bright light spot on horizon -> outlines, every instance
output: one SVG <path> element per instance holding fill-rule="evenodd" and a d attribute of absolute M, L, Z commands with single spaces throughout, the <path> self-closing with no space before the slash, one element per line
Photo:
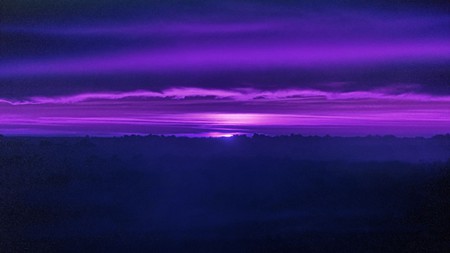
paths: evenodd
<path fill-rule="evenodd" d="M 254 125 L 261 124 L 264 120 L 264 115 L 262 114 L 246 113 L 216 113 L 212 114 L 203 115 L 206 117 L 212 120 L 210 121 L 217 124 L 230 125 Z"/>
<path fill-rule="evenodd" d="M 238 133 L 230 133 L 214 132 L 210 132 L 206 134 L 208 137 L 219 138 L 229 138 L 234 136 L 235 135 L 240 134 Z"/>

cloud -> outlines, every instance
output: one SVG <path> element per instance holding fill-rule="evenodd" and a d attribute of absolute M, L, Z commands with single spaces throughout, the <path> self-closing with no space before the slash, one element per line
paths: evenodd
<path fill-rule="evenodd" d="M 318 11 L 307 10 L 294 12 L 285 7 L 263 15 L 231 19 L 226 15 L 215 19 L 208 15 L 199 17 L 193 14 L 187 17 L 158 20 L 129 20 L 119 19 L 114 22 L 91 20 L 84 22 L 26 25 L 8 24 L 0 25 L 0 31 L 5 34 L 6 48 L 5 52 L 17 52 L 0 63 L 0 78 L 6 79 L 11 78 L 61 76 L 73 77 L 103 74 L 163 73 L 198 72 L 213 71 L 297 68 L 306 69 L 337 67 L 348 67 L 361 65 L 383 65 L 389 63 L 416 63 L 446 61 L 450 59 L 450 38 L 446 32 L 450 20 L 449 16 L 439 15 L 407 14 L 397 15 L 376 11 L 357 11 L 345 9 Z M 44 49 L 37 55 L 27 55 L 28 48 L 15 47 L 24 41 L 20 36 L 33 41 L 33 46 Z M 49 55 L 44 52 L 58 52 Z"/>
<path fill-rule="evenodd" d="M 0 98 L 0 103 L 5 103 L 13 105 L 53 104 L 64 104 L 79 103 L 87 101 L 136 99 L 154 98 L 163 99 L 187 99 L 191 98 L 198 99 L 204 98 L 221 99 L 240 101 L 250 101 L 259 102 L 266 101 L 289 100 L 293 101 L 298 100 L 326 100 L 330 101 L 367 99 L 401 101 L 435 101 L 450 102 L 450 96 L 444 96 L 416 93 L 410 92 L 398 93 L 398 89 L 393 88 L 385 89 L 380 89 L 373 91 L 335 92 L 307 89 L 262 90 L 251 89 L 247 88 L 223 89 L 209 89 L 190 87 L 180 87 L 167 89 L 160 92 L 142 90 L 123 92 L 109 92 L 85 93 L 65 96 L 45 97 L 32 97 L 22 100 L 13 100 L 4 98 Z"/>
<path fill-rule="evenodd" d="M 311 68 L 337 66 L 356 66 L 360 64 L 380 64 L 388 62 L 393 63 L 450 60 L 450 43 L 446 40 L 430 41 L 401 42 L 372 44 L 340 45 L 298 45 L 285 42 L 277 45 L 253 45 L 237 46 L 233 45 L 196 48 L 197 47 L 179 49 L 163 50 L 146 50 L 130 52 L 46 60 L 24 60 L 14 63 L 0 64 L 0 78 L 52 76 L 68 75 L 69 76 L 101 74 L 164 72 L 167 74 L 171 72 L 222 70 L 249 70 L 261 68 L 290 68 L 294 67 Z"/>
<path fill-rule="evenodd" d="M 209 16 L 194 17 L 187 21 L 182 18 L 166 20 L 123 20 L 111 22 L 93 20 L 87 23 L 51 24 L 36 24 L 30 25 L 6 24 L 0 25 L 0 31 L 4 33 L 40 35 L 45 36 L 66 36 L 70 38 L 82 37 L 110 37 L 110 39 L 119 39 L 124 36 L 135 38 L 137 37 L 174 36 L 178 37 L 191 36 L 246 35 L 242 33 L 255 35 L 259 34 L 276 35 L 284 34 L 294 38 L 308 34 L 308 38 L 302 38 L 306 41 L 312 37 L 325 37 L 337 39 L 337 35 L 345 35 L 344 39 L 370 36 L 374 38 L 383 34 L 393 36 L 399 36 L 417 33 L 423 33 L 428 29 L 448 25 L 450 21 L 449 17 L 445 15 L 426 16 L 422 15 L 396 15 L 380 12 L 341 10 L 315 12 L 309 11 L 299 11 L 294 13 L 284 9 L 283 13 L 273 13 L 266 16 L 248 18 L 243 20 L 239 18 L 231 20 L 226 17 L 213 18 Z"/>
<path fill-rule="evenodd" d="M 90 4 L 80 3 L 76 7 L 83 9 L 78 14 L 64 4 L 42 3 L 34 8 L 24 8 L 14 1 L 13 6 L 19 13 L 7 12 L 11 19 L 2 19 L 0 30 L 2 37 L 0 68 L 0 93 L 4 97 L 22 98 L 26 96 L 92 92 L 102 90 L 160 90 L 180 86 L 189 86 L 226 89 L 245 86 L 257 89 L 303 88 L 320 89 L 322 84 L 347 82 L 350 86 L 329 88 L 336 90 L 370 90 L 375 87 L 395 83 L 420 83 L 426 92 L 450 94 L 447 85 L 450 54 L 450 38 L 447 31 L 450 24 L 450 19 L 446 13 L 405 8 L 400 11 L 393 11 L 386 8 L 372 8 L 372 4 L 365 3 L 360 6 L 356 3 L 331 5 L 327 0 L 313 3 L 243 2 L 225 3 L 214 1 L 196 4 L 140 3 L 138 8 L 115 2 L 101 8 L 103 14 L 110 13 L 112 17 L 100 16 Z M 43 19 L 30 19 L 31 12 L 37 8 L 49 9 L 57 7 L 58 11 L 45 13 L 51 15 Z M 397 5 L 386 1 L 383 5 Z M 105 3 L 96 3 L 97 8 Z"/>

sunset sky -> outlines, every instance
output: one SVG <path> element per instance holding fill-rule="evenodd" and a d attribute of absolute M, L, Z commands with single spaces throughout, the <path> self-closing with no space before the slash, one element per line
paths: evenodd
<path fill-rule="evenodd" d="M 407 136 L 428 136 L 450 132 L 450 4 L 445 1 L 416 1 L 412 4 L 395 1 L 313 1 L 304 4 L 297 1 L 57 1 L 50 0 L 37 1 L 18 0 L 5 2 L 0 9 L 0 135 L 86 135 L 111 136 L 127 134 L 167 134 L 216 137 L 250 133 L 356 136 L 372 134 Z"/>

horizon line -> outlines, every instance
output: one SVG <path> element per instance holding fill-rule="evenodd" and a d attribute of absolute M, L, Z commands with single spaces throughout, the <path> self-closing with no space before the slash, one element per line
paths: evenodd
<path fill-rule="evenodd" d="M 18 135 L 0 134 L 0 138 L 95 138 L 99 139 L 116 138 L 147 138 L 151 137 L 168 138 L 177 138 L 200 139 L 216 139 L 239 138 L 243 138 L 241 137 L 252 139 L 252 138 L 265 137 L 273 138 L 284 137 L 323 138 L 387 138 L 410 139 L 421 138 L 426 139 L 430 139 L 443 137 L 450 138 L 450 132 L 438 134 L 440 133 L 427 136 L 401 136 L 393 134 L 378 134 L 356 135 L 348 136 L 350 135 L 334 135 L 330 134 L 320 135 L 307 135 L 298 133 L 282 134 L 251 133 L 229 134 L 225 133 L 221 136 L 210 136 L 195 134 L 133 134 L 111 135 L 93 135 L 89 134 L 71 135 Z"/>

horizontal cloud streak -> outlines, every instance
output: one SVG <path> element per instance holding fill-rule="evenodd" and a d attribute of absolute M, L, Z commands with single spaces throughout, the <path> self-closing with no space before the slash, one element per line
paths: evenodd
<path fill-rule="evenodd" d="M 386 34 L 397 32 L 403 35 L 415 32 L 423 32 L 427 29 L 439 26 L 447 26 L 450 22 L 450 18 L 446 16 L 411 16 L 380 15 L 381 13 L 366 12 L 362 13 L 348 11 L 325 11 L 320 13 L 310 13 L 302 12 L 301 15 L 273 16 L 246 21 L 236 20 L 230 21 L 213 19 L 209 17 L 196 18 L 196 22 L 182 20 L 158 21 L 124 21 L 118 24 L 103 23 L 95 22 L 84 24 L 64 24 L 63 26 L 55 24 L 45 25 L 29 25 L 25 26 L 17 25 L 0 25 L 0 31 L 4 33 L 21 34 L 30 34 L 60 36 L 86 36 L 90 37 L 113 36 L 186 36 L 255 33 L 275 34 L 286 33 L 292 33 L 314 35 L 325 32 L 329 36 L 339 33 L 349 36 L 356 36 L 358 32 L 370 29 L 373 37 L 379 36 L 381 31 Z M 366 36 L 371 33 L 359 34 Z M 297 34 L 291 34 L 294 38 Z"/>
<path fill-rule="evenodd" d="M 202 24 L 203 23 L 193 24 L 171 24 L 155 25 L 151 23 L 147 23 L 113 26 L 104 25 L 104 26 L 93 25 L 81 27 L 77 26 L 61 28 L 63 27 L 25 27 L 8 25 L 10 26 L 0 26 L 0 31 L 10 33 L 48 35 L 71 36 L 150 36 L 162 35 L 169 36 L 212 34 L 243 33 L 250 32 L 277 31 L 276 27 L 283 27 L 280 25 L 260 22 L 262 23 L 252 23 L 248 24 L 244 23 Z"/>
<path fill-rule="evenodd" d="M 159 92 L 141 90 L 126 92 L 110 92 L 88 93 L 65 96 L 47 97 L 32 97 L 28 99 L 18 101 L 4 98 L 0 98 L 0 103 L 5 103 L 13 105 L 52 104 L 58 104 L 77 103 L 92 100 L 114 100 L 142 98 L 155 98 L 178 99 L 209 97 L 217 99 L 226 99 L 242 101 L 248 101 L 255 100 L 259 101 L 268 100 L 285 100 L 289 99 L 293 100 L 310 99 L 340 100 L 357 99 L 372 99 L 383 100 L 406 101 L 437 101 L 450 102 L 450 96 L 444 96 L 424 94 L 410 92 L 398 94 L 386 92 L 368 91 L 344 92 L 331 92 L 307 89 L 292 89 L 268 91 L 264 91 L 246 88 L 222 90 L 218 89 L 209 89 L 185 87 L 168 89 Z"/>
<path fill-rule="evenodd" d="M 162 52 L 142 51 L 111 55 L 103 55 L 91 56 L 83 58 L 46 60 L 37 61 L 33 60 L 0 65 L 0 77 L 66 75 L 82 75 L 120 72 L 125 73 L 141 72 L 209 70 L 216 69 L 241 69 L 295 67 L 305 67 L 309 68 L 340 65 L 369 64 L 391 62 L 426 61 L 437 60 L 450 60 L 450 41 L 421 41 L 423 42 L 356 45 L 333 45 L 313 47 L 311 46 L 305 47 L 286 44 L 269 47 L 259 47 L 235 48 L 231 47 L 217 48 L 196 48 Z"/>

